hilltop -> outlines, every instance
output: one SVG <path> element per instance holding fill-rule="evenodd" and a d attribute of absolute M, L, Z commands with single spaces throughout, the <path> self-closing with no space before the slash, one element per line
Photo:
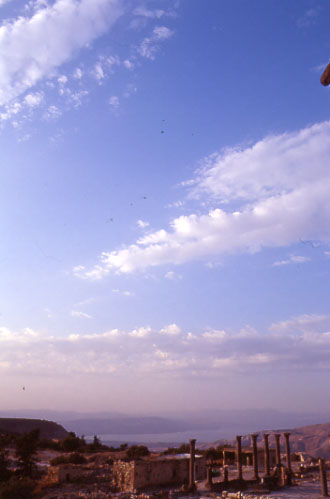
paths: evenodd
<path fill-rule="evenodd" d="M 0 418 L 0 433 L 22 434 L 26 432 L 29 432 L 35 429 L 40 429 L 40 438 L 51 439 L 62 439 L 66 437 L 68 433 L 61 425 L 52 421 L 37 419 L 15 418 Z"/>

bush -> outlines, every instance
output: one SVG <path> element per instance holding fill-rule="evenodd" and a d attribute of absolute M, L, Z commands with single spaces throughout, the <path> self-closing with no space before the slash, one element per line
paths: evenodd
<path fill-rule="evenodd" d="M 141 445 L 142 446 L 134 445 L 130 447 L 129 447 L 127 451 L 126 452 L 126 457 L 129 459 L 138 459 L 141 457 L 147 456 L 150 455 L 149 449 L 145 446 Z"/>
<path fill-rule="evenodd" d="M 0 483 L 9 480 L 11 473 L 9 467 L 8 450 L 7 452 L 4 448 L 0 449 Z"/>
<path fill-rule="evenodd" d="M 58 456 L 50 461 L 51 466 L 55 466 L 61 464 L 83 464 L 87 463 L 87 459 L 81 454 L 77 452 L 75 452 L 68 455 L 62 455 Z"/>
<path fill-rule="evenodd" d="M 39 437 L 40 431 L 38 429 L 25 433 L 16 439 L 15 450 L 16 456 L 18 459 L 18 463 L 22 474 L 26 476 L 31 476 L 36 467 L 36 460 L 35 455 L 37 451 L 39 441 Z"/>
<path fill-rule="evenodd" d="M 222 459 L 223 455 L 222 449 L 218 448 L 220 447 L 215 448 L 213 447 L 209 447 L 211 448 L 206 449 L 203 453 L 207 461 L 215 461 L 221 459 Z"/>
<path fill-rule="evenodd" d="M 84 439 L 82 441 L 79 437 L 78 438 L 74 432 L 70 432 L 68 436 L 61 441 L 61 448 L 66 452 L 71 452 L 76 451 L 81 448 L 84 447 L 85 442 Z"/>
<path fill-rule="evenodd" d="M 0 499 L 34 499 L 38 496 L 35 491 L 35 482 L 28 478 L 21 479 L 13 478 L 7 482 L 0 487 Z"/>

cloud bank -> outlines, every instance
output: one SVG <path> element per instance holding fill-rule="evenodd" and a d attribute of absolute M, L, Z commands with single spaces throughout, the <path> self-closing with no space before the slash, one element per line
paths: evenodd
<path fill-rule="evenodd" d="M 122 331 L 118 329 L 111 329 L 103 333 L 85 334 L 73 334 L 63 337 L 48 336 L 29 329 L 17 332 L 4 327 L 0 327 L 0 372 L 6 373 L 57 376 L 64 376 L 71 374 L 119 375 L 128 373 L 132 375 L 153 373 L 166 376 L 196 376 L 209 377 L 228 376 L 228 373 L 243 373 L 258 374 L 264 372 L 285 371 L 296 372 L 305 371 L 307 365 L 310 370 L 329 371 L 330 339 L 330 316 L 322 315 L 305 315 L 273 324 L 268 329 L 266 333 L 247 327 L 238 332 L 210 329 L 195 334 L 183 330 L 176 324 L 166 325 L 158 331 L 146 325 L 130 331 Z"/>
<path fill-rule="evenodd" d="M 171 221 L 169 229 L 162 229 L 145 235 L 132 244 L 121 249 L 102 253 L 98 264 L 89 270 L 82 266 L 75 267 L 75 274 L 84 278 L 101 279 L 110 272 L 128 273 L 166 264 L 177 265 L 210 257 L 239 253 L 255 253 L 265 248 L 286 247 L 303 240 L 330 242 L 330 171 L 327 164 L 330 154 L 330 122 L 322 122 L 296 132 L 267 137 L 250 147 L 227 150 L 206 158 L 194 178 L 184 185 L 189 185 L 189 197 L 211 199 L 218 207 L 210 209 L 208 213 L 183 215 Z"/>

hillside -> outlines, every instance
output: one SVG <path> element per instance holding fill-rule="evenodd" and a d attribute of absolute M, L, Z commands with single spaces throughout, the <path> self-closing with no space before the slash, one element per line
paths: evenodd
<path fill-rule="evenodd" d="M 330 440 L 329 436 L 330 432 L 330 422 L 327 423 L 303 426 L 296 428 L 284 428 L 273 430 L 266 430 L 256 431 L 259 435 L 258 444 L 261 448 L 263 444 L 262 439 L 262 435 L 265 431 L 270 434 L 269 443 L 271 447 L 275 448 L 275 440 L 273 436 L 274 433 L 279 433 L 290 432 L 290 447 L 292 452 L 303 452 L 315 457 L 322 457 L 330 460 Z M 250 435 L 244 435 L 242 439 L 243 446 L 250 446 Z M 285 453 L 284 439 L 282 436 L 281 441 L 281 451 Z M 212 443 L 212 446 L 220 445 L 224 443 L 223 439 Z M 226 442 L 235 445 L 236 440 L 230 440 Z M 207 448 L 206 444 L 200 446 L 200 448 Z"/>
<path fill-rule="evenodd" d="M 329 438 L 330 430 L 330 421 L 329 423 L 312 425 L 302 427 L 291 430 L 291 435 L 290 437 L 291 447 L 293 451 L 301 451 L 316 457 L 330 458 L 330 442 Z"/>
<path fill-rule="evenodd" d="M 40 437 L 50 439 L 61 439 L 66 437 L 68 433 L 62 426 L 57 423 L 51 421 L 36 419 L 14 418 L 0 418 L 0 433 L 11 433 L 22 434 L 33 430 L 37 428 L 40 430 Z"/>

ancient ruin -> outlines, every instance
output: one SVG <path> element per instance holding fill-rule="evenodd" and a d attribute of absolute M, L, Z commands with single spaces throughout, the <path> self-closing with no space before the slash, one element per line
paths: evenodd
<path fill-rule="evenodd" d="M 120 491 L 130 491 L 139 490 L 157 486 L 186 485 L 190 491 L 195 489 L 195 480 L 205 480 L 206 476 L 206 462 L 204 456 L 194 455 L 192 460 L 190 454 L 183 454 L 185 455 L 161 456 L 157 458 L 148 458 L 127 462 L 119 460 L 114 462 L 112 473 L 113 483 Z"/>

